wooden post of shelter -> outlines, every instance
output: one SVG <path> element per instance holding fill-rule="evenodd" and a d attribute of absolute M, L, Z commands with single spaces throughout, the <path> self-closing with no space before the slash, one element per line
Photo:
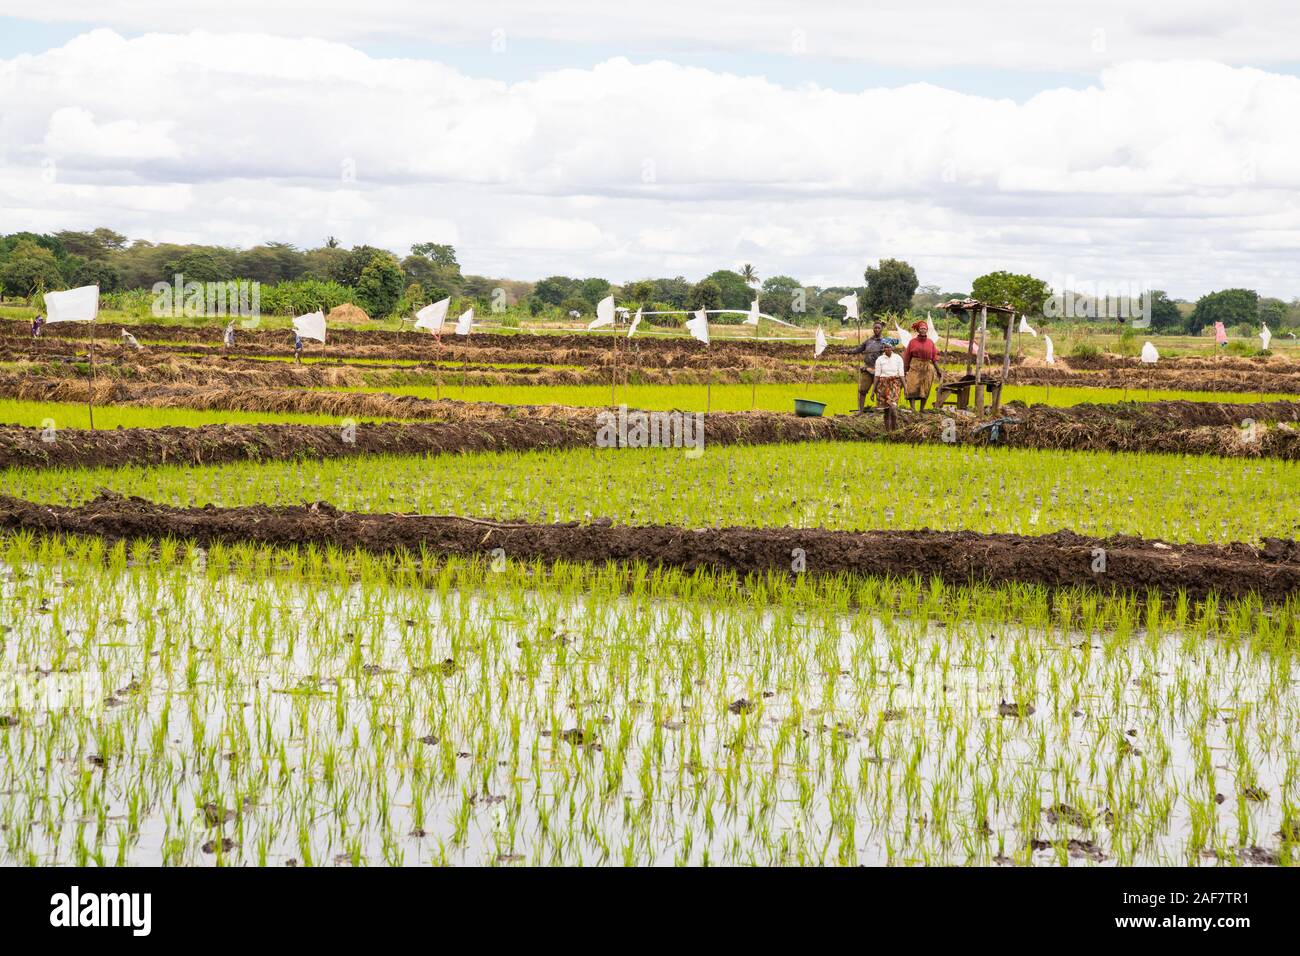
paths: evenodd
<path fill-rule="evenodd" d="M 980 310 L 980 325 L 979 329 L 980 341 L 979 351 L 976 360 L 974 387 L 975 397 L 975 410 L 977 414 L 982 414 L 984 407 L 984 386 L 982 378 L 986 348 L 987 316 L 987 306 L 982 306 Z"/>
<path fill-rule="evenodd" d="M 1012 326 L 1015 312 L 1007 312 L 1006 343 L 1003 361 L 1002 375 L 993 404 L 994 414 L 999 410 L 1002 397 L 1002 392 L 1008 382 L 1011 362 Z"/>
<path fill-rule="evenodd" d="M 974 309 L 969 310 L 970 319 L 968 335 L 967 361 L 965 374 L 968 378 L 972 373 L 972 360 L 975 354 L 976 348 L 976 340 L 975 336 L 976 326 L 976 314 Z"/>

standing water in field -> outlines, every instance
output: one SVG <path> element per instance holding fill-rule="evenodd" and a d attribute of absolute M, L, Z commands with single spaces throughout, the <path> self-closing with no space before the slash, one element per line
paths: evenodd
<path fill-rule="evenodd" d="M 8 678 L 0 708 L 0 860 L 13 863 L 484 864 L 854 863 L 1179 864 L 1295 861 L 1299 701 L 1293 668 L 1294 618 L 1249 603 L 1200 609 L 1029 588 L 957 589 L 913 581 L 753 579 L 742 592 L 734 579 L 645 570 L 446 563 L 307 551 L 127 547 L 11 536 L 0 551 L 0 661 Z"/>

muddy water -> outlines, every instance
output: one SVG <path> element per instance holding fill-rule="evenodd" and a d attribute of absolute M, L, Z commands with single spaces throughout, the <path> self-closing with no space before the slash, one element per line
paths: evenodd
<path fill-rule="evenodd" d="M 343 587 L 306 586 L 267 561 L 237 575 L 197 562 L 158 562 L 144 556 L 119 571 L 66 557 L 2 570 L 3 670 L 33 697 L 0 705 L 10 724 L 0 731 L 0 859 L 8 863 L 186 863 L 524 863 L 1203 864 L 1291 853 L 1277 834 L 1297 801 L 1294 741 L 1300 728 L 1300 696 L 1291 662 L 1239 640 L 1131 630 L 1103 633 L 976 621 L 985 611 L 947 619 L 663 600 L 596 587 L 535 587 L 513 567 L 472 591 L 374 582 Z M 91 689 L 84 699 L 45 699 L 49 682 L 78 679 Z"/>

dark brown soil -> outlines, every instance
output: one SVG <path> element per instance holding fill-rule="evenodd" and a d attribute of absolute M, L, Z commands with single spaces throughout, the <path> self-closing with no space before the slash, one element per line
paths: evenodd
<path fill-rule="evenodd" d="M 342 331 L 325 346 L 308 343 L 307 355 L 330 360 L 296 367 L 266 359 L 292 357 L 284 330 L 243 332 L 233 353 L 226 355 L 209 329 L 142 328 L 174 340 L 203 334 L 188 345 L 149 345 L 143 352 L 122 345 L 114 338 L 100 338 L 96 351 L 102 375 L 150 381 L 230 382 L 236 384 L 355 384 L 362 373 L 381 376 L 384 369 L 357 363 L 379 361 L 416 362 L 395 372 L 432 372 L 443 363 L 468 363 L 471 367 L 445 368 L 448 384 L 520 385 L 531 384 L 607 384 L 614 369 L 622 381 L 661 383 L 745 382 L 754 378 L 770 382 L 833 381 L 853 377 L 857 361 L 835 346 L 813 365 L 808 344 L 719 341 L 709 348 L 687 339 L 638 339 L 630 343 L 596 335 L 487 335 L 445 339 L 440 351 L 429 337 L 412 333 Z M 1152 368 L 1130 358 L 1109 355 L 1052 366 L 1013 362 L 1011 384 L 1128 388 L 1139 398 L 1145 389 L 1300 394 L 1300 364 L 1280 356 L 1253 358 L 1230 356 L 1169 358 Z M 43 374 L 84 374 L 85 335 L 70 327 L 42 337 L 0 335 L 0 360 L 44 362 Z M 942 359 L 956 371 L 965 359 L 959 352 L 946 352 Z M 493 367 L 506 364 L 535 367 L 507 369 Z"/>
<path fill-rule="evenodd" d="M 169 537 L 201 543 L 251 541 L 267 544 L 356 547 L 376 552 L 403 550 L 441 555 L 487 555 L 498 547 L 515 560 L 638 561 L 687 569 L 791 573 L 791 553 L 802 548 L 808 573 L 917 574 L 956 583 L 1018 581 L 1054 587 L 1080 586 L 1203 597 L 1211 592 L 1236 598 L 1251 593 L 1276 601 L 1300 592 L 1300 542 L 1269 539 L 1259 548 L 1241 544 L 1156 547 L 1156 542 L 1130 537 L 1094 539 L 1063 531 L 1039 537 L 963 532 L 909 531 L 846 532 L 811 529 L 628 527 L 606 525 L 501 523 L 449 516 L 362 514 L 338 511 L 324 502 L 309 506 L 180 509 L 157 505 L 140 499 L 106 494 L 81 507 L 47 506 L 0 496 L 0 528 L 128 539 Z M 1100 552 L 1105 551 L 1105 571 L 1094 572 Z"/>
<path fill-rule="evenodd" d="M 213 390 L 185 393 L 178 404 L 162 385 L 160 394 L 135 400 L 140 404 L 306 411 L 340 416 L 339 426 L 283 425 L 217 425 L 189 428 L 89 430 L 61 429 L 49 436 L 34 428 L 0 426 L 0 468 L 140 465 L 327 458 L 377 454 L 426 454 L 595 447 L 602 409 L 555 406 L 516 406 L 352 393 L 316 393 L 287 390 Z M 1283 402 L 1248 405 L 1172 402 L 1128 405 L 1084 405 L 1066 409 L 1007 407 L 1005 414 L 1017 422 L 1002 428 L 998 443 L 1005 447 L 1078 450 L 1159 452 L 1300 460 L 1300 404 Z M 705 449 L 734 445 L 856 440 L 979 445 L 988 444 L 987 420 L 955 414 L 901 414 L 899 430 L 886 434 L 879 416 L 811 418 L 764 412 L 711 413 L 705 416 Z M 343 419 L 369 416 L 423 418 L 430 420 L 357 424 L 345 442 Z M 118 384 L 101 382 L 103 400 Z M 1260 424 L 1252 430 L 1240 427 L 1249 418 Z M 42 397 L 71 398 L 62 390 Z"/>
<path fill-rule="evenodd" d="M 484 406 L 444 401 L 449 413 L 446 422 L 358 423 L 347 442 L 342 427 L 297 425 L 219 425 L 185 428 L 91 430 L 59 430 L 47 442 L 39 429 L 0 425 L 0 467 L 80 467 L 172 464 L 215 464 L 233 461 L 317 459 L 382 454 L 396 455 L 443 454 L 595 447 L 599 425 L 596 410 L 514 406 Z M 807 419 L 763 413 L 707 415 L 706 446 L 783 443 L 864 437 L 870 423 L 841 419 Z M 456 406 L 474 410 L 458 420 L 454 418 Z M 498 410 L 494 418 L 484 412 Z"/>

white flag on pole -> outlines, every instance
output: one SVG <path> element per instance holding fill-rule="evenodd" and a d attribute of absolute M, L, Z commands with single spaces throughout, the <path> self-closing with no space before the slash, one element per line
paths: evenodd
<path fill-rule="evenodd" d="M 1026 332 L 1037 338 L 1037 331 L 1028 324 L 1028 323 L 1023 313 L 1020 317 L 1020 321 L 1018 331 L 1022 333 Z"/>
<path fill-rule="evenodd" d="M 450 301 L 449 297 L 426 306 L 417 312 L 414 327 L 418 329 L 427 329 L 432 333 L 440 333 L 446 318 Z"/>
<path fill-rule="evenodd" d="M 470 335 L 474 314 L 472 307 L 460 316 L 455 328 L 455 334 L 460 335 Z"/>
<path fill-rule="evenodd" d="M 44 293 L 46 322 L 51 323 L 63 321 L 92 321 L 96 318 L 98 310 L 99 292 L 98 284 L 62 291 Z"/>
<path fill-rule="evenodd" d="M 1045 334 L 1044 338 L 1046 350 L 1046 355 L 1045 360 L 1046 364 L 1051 365 L 1055 363 L 1053 342 L 1049 336 Z"/>
<path fill-rule="evenodd" d="M 297 317 L 293 321 L 293 327 L 300 337 L 313 339 L 325 344 L 326 338 L 326 322 L 323 312 L 318 311 Z"/>
<path fill-rule="evenodd" d="M 911 340 L 913 335 L 902 329 L 897 323 L 892 333 L 898 340 L 900 348 L 905 349 Z"/>
<path fill-rule="evenodd" d="M 1260 335 L 1263 350 L 1269 350 L 1272 334 L 1265 323 L 1262 323 Z"/>
<path fill-rule="evenodd" d="M 1147 341 L 1142 348 L 1141 353 L 1141 361 L 1146 364 L 1155 364 L 1159 358 L 1159 354 L 1157 349 L 1151 341 Z"/>
<path fill-rule="evenodd" d="M 614 324 L 615 319 L 614 299 L 612 295 L 606 297 L 599 302 L 596 309 L 596 318 L 586 327 L 590 330 Z"/>
<path fill-rule="evenodd" d="M 633 337 L 641 321 L 642 315 L 642 309 L 639 307 L 630 325 L 628 336 L 629 339 Z"/>
<path fill-rule="evenodd" d="M 823 329 L 819 326 L 816 331 L 816 336 L 814 352 L 814 358 L 818 357 L 827 349 L 827 341 Z"/>
<path fill-rule="evenodd" d="M 759 299 L 754 299 L 751 304 L 747 317 L 744 321 L 744 324 L 756 326 L 759 324 Z"/>
<path fill-rule="evenodd" d="M 687 330 L 690 332 L 691 336 L 707 345 L 709 344 L 709 335 L 706 311 L 702 308 L 694 312 L 694 317 L 685 323 Z"/>
<path fill-rule="evenodd" d="M 860 318 L 858 297 L 856 293 L 850 293 L 836 302 L 847 309 L 845 319 L 853 319 L 855 320 Z"/>

